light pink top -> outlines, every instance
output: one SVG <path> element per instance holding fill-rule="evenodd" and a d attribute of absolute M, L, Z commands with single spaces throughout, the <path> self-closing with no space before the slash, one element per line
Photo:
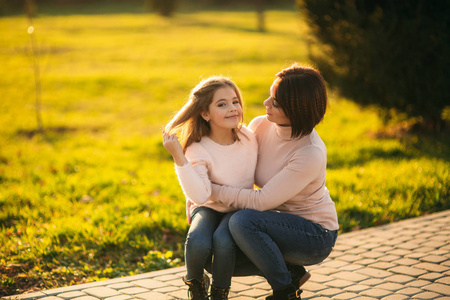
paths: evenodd
<path fill-rule="evenodd" d="M 240 209 L 247 208 L 261 211 L 272 210 L 295 214 L 316 223 L 329 230 L 338 230 L 339 228 L 335 206 L 325 185 L 326 179 L 326 171 L 327 155 L 325 145 L 315 130 L 310 134 L 299 139 L 290 139 L 291 127 L 282 127 L 268 121 L 264 115 L 256 118 L 250 123 L 249 128 L 255 133 L 258 144 L 258 161 L 255 174 L 255 184 L 262 189 L 256 190 L 241 188 L 235 188 L 226 186 L 212 185 L 213 192 L 212 199 L 219 200 L 224 204 Z"/>
<path fill-rule="evenodd" d="M 201 205 L 208 207 L 220 212 L 228 212 L 236 210 L 234 207 L 209 200 L 211 193 L 211 182 L 229 186 L 249 189 L 253 189 L 258 146 L 254 134 L 247 128 L 243 126 L 239 134 L 240 140 L 230 145 L 221 145 L 204 136 L 200 142 L 191 144 L 186 150 L 185 155 L 189 162 L 182 166 L 175 166 L 177 176 L 186 198 L 186 211 L 189 223 L 194 209 Z"/>

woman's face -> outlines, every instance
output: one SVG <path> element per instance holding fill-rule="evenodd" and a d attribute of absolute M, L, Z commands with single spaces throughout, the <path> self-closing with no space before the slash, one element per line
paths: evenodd
<path fill-rule="evenodd" d="M 279 80 L 280 79 L 276 79 L 273 83 L 270 89 L 270 97 L 263 102 L 266 107 L 267 119 L 271 122 L 278 124 L 276 125 L 285 126 L 290 126 L 290 122 L 289 120 L 281 108 L 278 104 L 275 98 L 276 89 L 278 88 Z"/>

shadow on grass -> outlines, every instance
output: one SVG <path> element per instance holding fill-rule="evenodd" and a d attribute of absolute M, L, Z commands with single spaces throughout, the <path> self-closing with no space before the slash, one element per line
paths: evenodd
<path fill-rule="evenodd" d="M 30 139 L 34 138 L 35 136 L 42 135 L 46 139 L 51 140 L 59 136 L 62 136 L 68 134 L 79 132 L 87 131 L 92 133 L 96 133 L 101 131 L 105 128 L 101 127 L 97 127 L 93 126 L 89 127 L 81 127 L 59 126 L 54 127 L 46 127 L 42 130 L 34 129 L 27 130 L 23 129 L 17 131 L 17 135 L 23 137 Z"/>
<path fill-rule="evenodd" d="M 345 167 L 350 167 L 361 166 L 373 160 L 382 160 L 395 162 L 401 160 L 408 160 L 426 157 L 427 158 L 432 158 L 450 161 L 450 138 L 447 131 L 437 134 L 432 134 L 420 133 L 399 138 L 403 148 L 384 149 L 378 144 L 373 146 L 365 147 L 355 150 L 357 152 L 352 154 L 352 158 L 344 157 L 344 158 L 339 154 L 329 154 L 327 168 L 330 169 L 337 169 Z"/>

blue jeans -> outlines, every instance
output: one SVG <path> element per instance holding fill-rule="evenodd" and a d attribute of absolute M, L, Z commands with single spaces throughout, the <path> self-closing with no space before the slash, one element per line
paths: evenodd
<path fill-rule="evenodd" d="M 298 216 L 288 213 L 283 213 L 272 211 L 258 211 L 246 209 L 235 212 L 229 220 L 229 229 L 235 242 L 240 249 L 251 262 L 250 263 L 238 255 L 236 264 L 235 275 L 263 275 L 274 290 L 284 288 L 292 283 L 291 273 L 288 269 L 288 265 L 306 266 L 320 263 L 330 254 L 337 238 L 338 231 L 330 231 L 317 224 Z"/>
<path fill-rule="evenodd" d="M 204 269 L 208 266 L 207 270 L 211 272 L 213 279 L 213 284 L 220 288 L 226 288 L 230 286 L 235 264 L 236 254 L 236 245 L 230 233 L 228 226 L 229 220 L 233 213 L 221 213 L 206 207 L 198 207 L 193 213 L 191 225 L 186 238 L 185 247 L 185 262 L 187 270 L 186 278 L 189 280 L 193 279 L 202 280 Z"/>

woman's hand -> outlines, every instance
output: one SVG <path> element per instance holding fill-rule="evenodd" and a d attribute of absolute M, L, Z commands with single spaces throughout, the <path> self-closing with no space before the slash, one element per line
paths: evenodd
<path fill-rule="evenodd" d="M 181 145 L 176 135 L 174 134 L 171 135 L 163 131 L 163 145 L 166 150 L 171 154 L 175 162 L 178 166 L 182 166 L 188 162 L 183 152 L 182 146 Z"/>

